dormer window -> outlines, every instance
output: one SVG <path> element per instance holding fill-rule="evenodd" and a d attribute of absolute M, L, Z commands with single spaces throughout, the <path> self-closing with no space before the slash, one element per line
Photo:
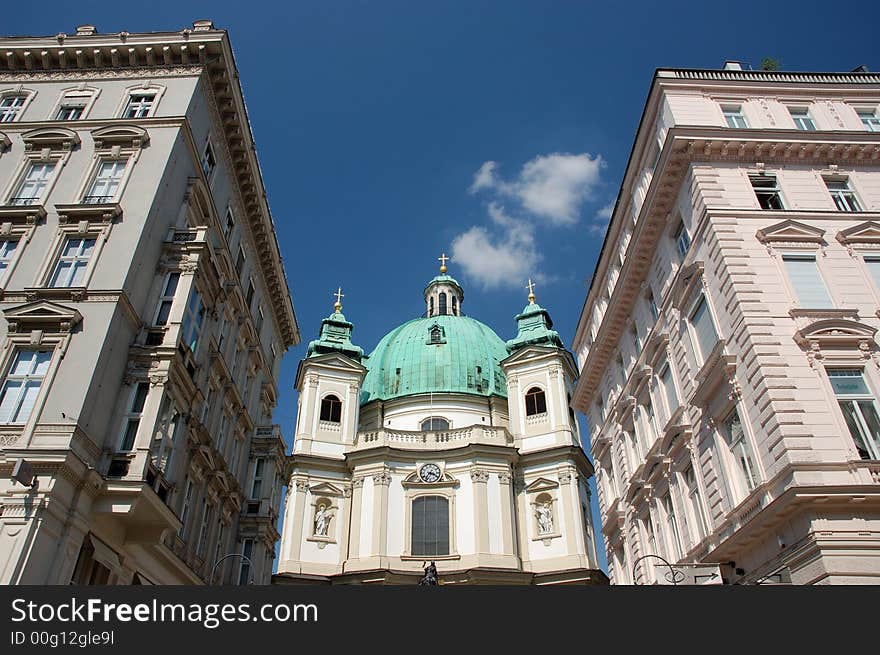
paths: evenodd
<path fill-rule="evenodd" d="M 320 415 L 320 420 L 335 423 L 341 423 L 341 400 L 336 396 L 331 394 L 323 398 L 321 402 Z"/>
<path fill-rule="evenodd" d="M 546 397 L 544 391 L 537 387 L 532 387 L 527 392 L 525 396 L 526 414 L 527 416 L 531 416 L 539 414 L 546 413 L 547 409 L 546 404 Z"/>
<path fill-rule="evenodd" d="M 439 327 L 435 326 L 435 327 L 431 329 L 430 336 L 431 343 L 441 343 L 442 339 L 442 332 Z"/>

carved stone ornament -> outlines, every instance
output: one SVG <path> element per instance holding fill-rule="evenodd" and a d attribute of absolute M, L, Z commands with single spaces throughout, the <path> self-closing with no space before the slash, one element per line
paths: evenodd
<path fill-rule="evenodd" d="M 484 483 L 488 482 L 489 475 L 487 471 L 477 469 L 470 472 L 471 480 L 474 482 Z"/>

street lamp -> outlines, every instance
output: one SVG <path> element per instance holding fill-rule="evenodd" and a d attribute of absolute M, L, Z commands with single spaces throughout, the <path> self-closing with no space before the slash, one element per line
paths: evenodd
<path fill-rule="evenodd" d="M 248 573 L 248 584 L 252 584 L 253 580 L 253 563 L 249 557 L 241 553 L 230 553 L 217 560 L 212 568 L 211 574 L 209 578 L 209 585 L 210 587 L 213 583 L 214 574 L 218 565 L 225 560 L 231 557 L 240 557 L 248 562 L 249 566 Z"/>
<path fill-rule="evenodd" d="M 681 571 L 677 571 L 671 563 L 661 556 L 654 554 L 646 554 L 636 559 L 633 565 L 633 581 L 635 584 L 637 565 L 643 560 L 649 558 L 654 558 L 658 559 L 669 568 L 670 572 L 665 577 L 671 584 L 677 586 L 678 582 L 684 580 L 685 576 Z"/>

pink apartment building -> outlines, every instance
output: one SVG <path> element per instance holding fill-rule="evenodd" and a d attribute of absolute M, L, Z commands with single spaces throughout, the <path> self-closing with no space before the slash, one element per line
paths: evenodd
<path fill-rule="evenodd" d="M 827 584 L 880 583 L 880 349 L 876 340 L 880 311 L 880 75 L 860 69 L 850 73 L 753 72 L 729 61 L 722 70 L 657 70 L 573 343 L 582 374 L 572 404 L 588 417 L 611 580 L 616 584 L 649 584 L 662 576 L 658 555 L 671 562 L 717 563 L 725 582 L 740 584 Z"/>

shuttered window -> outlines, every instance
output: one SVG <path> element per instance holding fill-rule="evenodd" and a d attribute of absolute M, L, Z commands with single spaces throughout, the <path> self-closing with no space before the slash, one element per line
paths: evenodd
<path fill-rule="evenodd" d="M 790 253 L 782 256 L 790 281 L 795 291 L 800 306 L 806 308 L 832 308 L 833 304 L 830 295 L 819 271 L 816 260 L 816 256 L 812 254 Z"/>
<path fill-rule="evenodd" d="M 449 554 L 449 508 L 448 499 L 441 496 L 425 496 L 414 499 L 412 505 L 412 556 L 443 556 Z"/>
<path fill-rule="evenodd" d="M 697 340 L 700 352 L 704 362 L 709 356 L 716 345 L 719 339 L 716 331 L 704 297 L 701 296 L 690 315 L 690 322 L 694 330 Z"/>

